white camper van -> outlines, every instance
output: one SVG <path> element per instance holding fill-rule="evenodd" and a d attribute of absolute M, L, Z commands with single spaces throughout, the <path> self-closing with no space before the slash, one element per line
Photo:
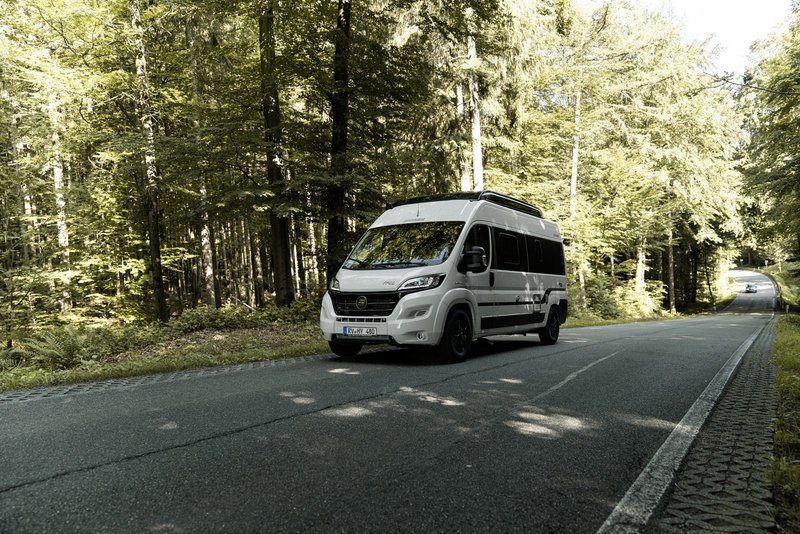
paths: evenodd
<path fill-rule="evenodd" d="M 554 344 L 558 338 L 560 326 L 566 319 L 568 306 L 563 245 L 559 229 L 555 223 L 543 219 L 538 208 L 514 198 L 489 191 L 417 198 L 390 204 L 360 239 L 332 281 L 323 299 L 320 317 L 321 330 L 332 351 L 339 356 L 352 356 L 359 352 L 364 344 L 385 343 L 402 346 L 435 346 L 443 360 L 460 361 L 467 357 L 474 339 L 492 335 L 537 332 L 543 344 Z"/>

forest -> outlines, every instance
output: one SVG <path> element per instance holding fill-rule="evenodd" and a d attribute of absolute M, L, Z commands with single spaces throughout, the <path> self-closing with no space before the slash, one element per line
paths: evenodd
<path fill-rule="evenodd" d="M 0 341 L 5 350 L 37 328 L 65 325 L 88 326 L 167 323 L 191 309 L 231 307 L 246 310 L 294 308 L 312 317 L 328 279 L 387 201 L 426 194 L 487 189 L 513 195 L 540 208 L 565 234 L 572 314 L 581 317 L 643 317 L 694 309 L 701 301 L 714 305 L 723 291 L 725 270 L 743 262 L 782 262 L 800 253 L 800 160 L 796 146 L 800 77 L 800 31 L 794 18 L 788 32 L 758 45 L 760 57 L 741 82 L 710 67 L 714 52 L 706 42 L 686 42 L 678 23 L 625 1 L 529 0 L 0 0 Z"/>

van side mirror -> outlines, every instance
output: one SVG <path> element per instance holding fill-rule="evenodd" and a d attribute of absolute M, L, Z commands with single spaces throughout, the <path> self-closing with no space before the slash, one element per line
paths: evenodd
<path fill-rule="evenodd" d="M 459 272 L 472 272 L 479 273 L 485 271 L 488 266 L 488 259 L 484 247 L 474 246 L 472 248 L 464 253 L 459 263 L 458 268 Z"/>

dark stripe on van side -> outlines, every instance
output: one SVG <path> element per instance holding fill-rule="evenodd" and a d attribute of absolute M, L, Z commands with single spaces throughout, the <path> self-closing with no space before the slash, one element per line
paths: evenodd
<path fill-rule="evenodd" d="M 478 303 L 478 307 L 495 306 L 520 305 L 539 304 L 539 302 L 523 301 L 517 302 L 484 302 Z M 541 296 L 542 298 L 541 303 L 548 303 L 549 296 L 552 292 L 557 291 L 555 292 L 561 291 L 566 292 L 566 288 L 547 288 Z M 540 295 L 536 294 L 535 297 Z"/>
<path fill-rule="evenodd" d="M 549 288 L 543 293 L 542 303 L 547 303 L 549 299 L 551 292 L 556 291 L 562 291 L 566 292 L 566 288 Z"/>
<path fill-rule="evenodd" d="M 525 305 L 534 304 L 536 303 L 529 301 L 520 301 L 518 302 L 488 302 L 478 303 L 478 307 L 497 306 Z"/>
<path fill-rule="evenodd" d="M 488 317 L 481 319 L 481 330 L 539 323 L 544 321 L 545 314 L 540 312 L 534 312 L 536 313 L 512 315 Z"/>

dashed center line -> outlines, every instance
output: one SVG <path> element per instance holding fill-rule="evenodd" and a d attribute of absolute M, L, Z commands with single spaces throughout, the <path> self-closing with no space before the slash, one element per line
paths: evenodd
<path fill-rule="evenodd" d="M 561 388 L 584 372 L 596 365 L 618 354 L 621 351 L 617 351 L 593 362 L 570 374 L 562 381 L 536 396 L 533 400 L 539 400 L 547 396 Z"/>

